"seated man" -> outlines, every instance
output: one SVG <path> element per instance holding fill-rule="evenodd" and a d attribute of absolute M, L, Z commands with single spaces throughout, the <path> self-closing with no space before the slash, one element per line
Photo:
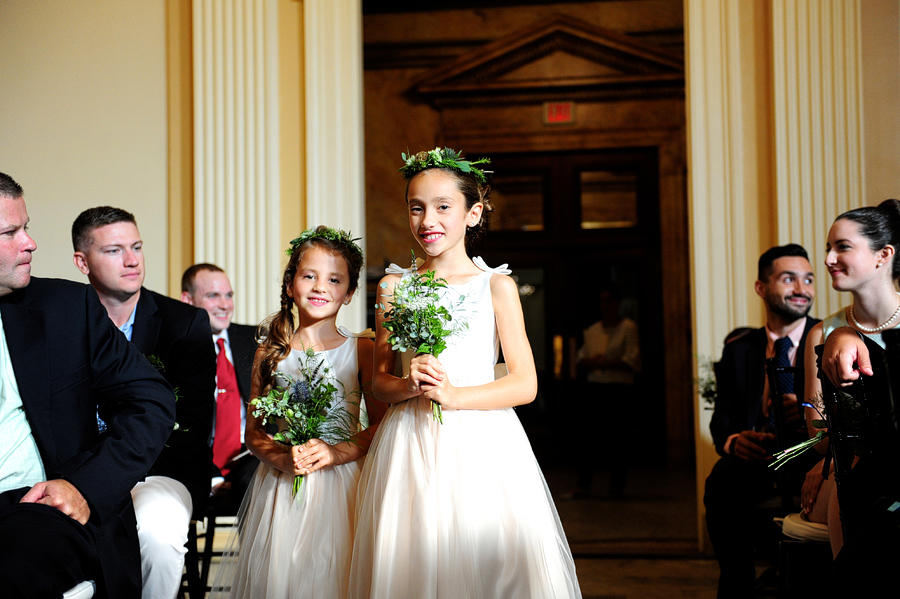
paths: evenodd
<path fill-rule="evenodd" d="M 143 594 L 144 599 L 174 599 L 180 585 L 191 515 L 201 515 L 209 498 L 209 473 L 212 457 L 209 442 L 213 420 L 216 359 L 206 312 L 143 288 L 144 272 L 143 244 L 133 215 L 117 208 L 97 207 L 83 211 L 73 223 L 72 232 L 75 265 L 90 281 L 112 321 L 132 344 L 155 365 L 177 393 L 176 412 L 177 428 L 172 431 L 162 452 L 151 468 L 145 481 L 135 485 L 132 495 L 138 522 L 142 556 Z"/>
<path fill-rule="evenodd" d="M 792 365 L 802 363 L 807 333 L 818 321 L 807 316 L 814 299 L 813 272 L 803 247 L 792 244 L 770 249 L 760 257 L 755 291 L 764 301 L 767 325 L 726 343 L 717 372 L 718 394 L 710 427 L 717 452 L 722 456 L 707 479 L 704 499 L 708 529 L 720 568 L 718 598 L 753 597 L 755 578 L 753 541 L 756 524 L 751 517 L 755 505 L 776 495 L 774 471 L 765 466 L 774 447 L 775 437 L 769 416 L 771 412 L 764 360 L 779 353 Z M 797 420 L 800 440 L 806 437 L 795 393 L 784 394 L 784 408 L 788 419 Z M 794 388 L 803 394 L 803 372 L 794 377 Z M 807 460 L 798 460 L 792 466 L 806 472 L 812 464 Z M 799 477 L 796 492 L 801 488 Z"/>
<path fill-rule="evenodd" d="M 135 599 L 140 596 L 140 556 L 130 490 L 143 477 L 158 455 L 174 425 L 174 395 L 162 376 L 113 327 L 93 288 L 73 282 L 30 278 L 31 254 L 37 247 L 26 231 L 28 219 L 20 185 L 0 172 L 0 305 L 0 448 L 0 588 L 7 597 L 60 597 L 64 591 L 87 578 L 97 582 L 97 598 Z M 97 413 L 107 422 L 108 434 L 100 436 L 97 425 Z"/>
<path fill-rule="evenodd" d="M 234 307 L 234 294 L 227 274 L 220 268 L 212 264 L 203 263 L 191 266 L 183 273 L 181 301 L 207 311 L 218 356 L 216 400 L 217 404 L 215 425 L 213 431 L 213 454 L 214 470 L 211 485 L 214 504 L 227 509 L 236 509 L 240 505 L 260 461 L 248 451 L 244 443 L 247 405 L 251 399 L 250 388 L 252 367 L 257 345 L 255 327 L 233 323 Z"/>

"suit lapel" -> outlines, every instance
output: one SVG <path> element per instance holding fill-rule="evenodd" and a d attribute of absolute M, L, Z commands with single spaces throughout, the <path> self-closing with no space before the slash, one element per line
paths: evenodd
<path fill-rule="evenodd" d="M 245 402 L 249 402 L 250 379 L 249 381 L 250 367 L 245 363 L 249 355 L 251 360 L 256 350 L 256 344 L 253 336 L 249 329 L 243 327 L 239 328 L 233 325 L 229 329 L 229 341 L 231 345 L 232 352 L 240 393 Z"/>
<path fill-rule="evenodd" d="M 161 326 L 161 318 L 158 314 L 158 307 L 151 293 L 142 287 L 136 310 L 131 342 L 146 356 L 150 356 L 155 350 Z"/>
<path fill-rule="evenodd" d="M 747 389 L 750 394 L 748 404 L 747 420 L 750 430 L 756 426 L 762 407 L 762 395 L 764 390 L 765 368 L 766 336 L 765 327 L 752 333 L 753 335 L 752 344 L 748 348 L 746 359 L 747 370 L 745 374 Z"/>
<path fill-rule="evenodd" d="M 45 331 L 44 313 L 39 309 L 31 306 L 31 300 L 25 289 L 0 302 L 0 308 L 7 345 L 20 396 L 35 438 L 38 442 L 45 464 L 53 464 L 57 462 L 56 451 L 52 429 L 53 416 L 50 403 L 50 393 L 46 390 L 50 383 L 48 336 Z"/>

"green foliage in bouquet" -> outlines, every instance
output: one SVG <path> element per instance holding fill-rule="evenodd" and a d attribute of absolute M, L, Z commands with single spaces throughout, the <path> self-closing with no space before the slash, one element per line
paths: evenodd
<path fill-rule="evenodd" d="M 447 338 L 466 328 L 469 324 L 457 316 L 463 309 L 464 295 L 460 295 L 447 307 L 440 305 L 441 290 L 449 289 L 446 279 L 437 278 L 435 271 L 415 272 L 415 256 L 413 252 L 413 273 L 404 277 L 394 286 L 392 294 L 387 295 L 389 307 L 382 303 L 377 303 L 375 307 L 384 312 L 384 321 L 382 325 L 390 334 L 388 340 L 393 350 L 401 352 L 413 350 L 418 354 L 428 354 L 438 357 L 447 346 Z M 442 423 L 441 406 L 433 401 L 433 417 Z M 382 282 L 381 287 L 387 289 L 387 284 Z"/>
<path fill-rule="evenodd" d="M 342 400 L 346 398 L 342 385 L 331 373 L 331 368 L 325 364 L 324 360 L 309 347 L 300 358 L 300 376 L 296 379 L 284 373 L 276 373 L 277 377 L 286 381 L 286 385 L 276 385 L 264 396 L 258 397 L 249 402 L 254 409 L 252 416 L 263 419 L 265 423 L 277 423 L 281 430 L 273 437 L 275 441 L 288 445 L 301 445 L 312 439 L 319 439 L 330 445 L 346 442 L 352 442 L 357 430 L 356 422 L 352 414 L 343 407 Z M 296 475 L 294 481 L 293 492 L 295 497 L 301 486 L 303 475 Z"/>

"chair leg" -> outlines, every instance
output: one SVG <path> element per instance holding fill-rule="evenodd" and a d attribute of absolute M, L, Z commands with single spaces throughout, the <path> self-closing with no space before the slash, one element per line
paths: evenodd
<path fill-rule="evenodd" d="M 216 516 L 209 516 L 207 519 L 207 526 L 205 536 L 205 541 L 202 559 L 202 568 L 200 572 L 200 581 L 202 582 L 203 588 L 207 591 L 211 590 L 209 582 L 209 574 L 211 566 L 211 561 L 214 553 L 213 546 L 215 537 L 216 521 Z M 203 597 L 203 594 L 198 597 Z"/>
<path fill-rule="evenodd" d="M 185 577 L 187 585 L 187 591 L 190 599 L 203 599 L 205 594 L 200 579 L 200 567 L 198 551 L 198 540 L 197 527 L 199 523 L 193 520 L 190 524 L 188 534 L 188 540 L 186 544 L 187 552 L 185 558 Z M 180 588 L 179 596 L 183 596 L 184 586 Z"/>

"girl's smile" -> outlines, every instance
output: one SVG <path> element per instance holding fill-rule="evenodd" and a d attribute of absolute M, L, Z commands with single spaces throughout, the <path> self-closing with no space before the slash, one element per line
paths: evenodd
<path fill-rule="evenodd" d="M 341 306 L 350 299 L 349 286 L 349 275 L 345 259 L 339 255 L 315 247 L 306 251 L 299 264 L 292 286 L 287 289 L 288 296 L 292 298 L 301 316 L 301 320 L 308 319 L 318 320 L 335 317 Z"/>
<path fill-rule="evenodd" d="M 433 232 L 427 232 L 420 235 L 420 237 L 424 243 L 432 243 L 437 241 L 443 237 L 443 233 Z"/>
<path fill-rule="evenodd" d="M 410 228 L 412 233 L 428 255 L 435 256 L 458 246 L 464 250 L 464 242 L 467 226 L 479 220 L 483 206 L 480 202 L 467 210 L 465 198 L 458 188 L 456 180 L 450 175 L 438 169 L 429 169 L 415 176 L 409 183 L 407 194 Z"/>

